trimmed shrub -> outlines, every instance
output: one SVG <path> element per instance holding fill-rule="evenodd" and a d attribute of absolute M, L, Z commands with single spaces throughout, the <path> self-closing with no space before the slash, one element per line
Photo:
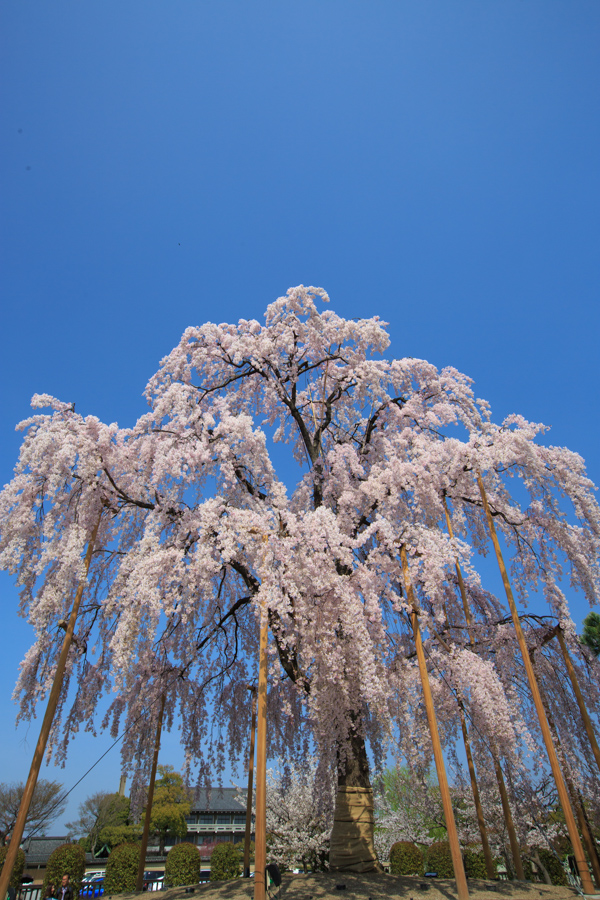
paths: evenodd
<path fill-rule="evenodd" d="M 440 878 L 455 878 L 453 865 L 448 841 L 441 841 L 432 844 L 427 849 L 426 863 L 427 871 L 436 872 Z"/>
<path fill-rule="evenodd" d="M 137 875 L 141 848 L 141 844 L 135 843 L 126 843 L 117 846 L 111 852 L 107 860 L 104 887 L 105 895 L 134 892 L 136 888 Z"/>
<path fill-rule="evenodd" d="M 554 885 L 564 886 L 568 884 L 565 870 L 560 860 L 548 849 L 544 848 L 540 848 L 538 852 L 542 863 L 550 875 L 553 886 Z"/>
<path fill-rule="evenodd" d="M 20 881 L 25 865 L 26 858 L 24 851 L 20 848 L 18 848 L 15 862 L 9 884 L 9 887 L 14 888 L 18 888 L 20 885 Z M 8 846 L 2 846 L 0 849 L 0 871 L 2 870 L 8 850 Z"/>
<path fill-rule="evenodd" d="M 186 841 L 173 846 L 167 854 L 165 869 L 165 882 L 171 887 L 198 884 L 201 868 L 201 859 L 199 849 L 193 844 Z"/>
<path fill-rule="evenodd" d="M 83 847 L 78 843 L 65 843 L 54 850 L 49 857 L 43 884 L 43 896 L 45 896 L 49 885 L 53 884 L 57 889 L 60 887 L 63 874 L 68 873 L 74 897 L 77 897 L 85 871 L 85 851 Z"/>
<path fill-rule="evenodd" d="M 392 874 L 403 875 L 424 875 L 424 860 L 422 851 L 414 843 L 405 841 L 398 841 L 392 845 L 389 855 L 390 871 Z"/>
<path fill-rule="evenodd" d="M 462 853 L 465 872 L 467 878 L 483 879 L 487 879 L 488 877 L 483 850 L 480 844 L 474 844 L 466 847 Z"/>
<path fill-rule="evenodd" d="M 233 843 L 229 842 L 222 842 L 217 845 L 212 853 L 210 863 L 211 867 L 210 872 L 210 881 L 217 881 L 226 880 L 238 877 L 240 874 L 240 869 L 239 852 Z"/>

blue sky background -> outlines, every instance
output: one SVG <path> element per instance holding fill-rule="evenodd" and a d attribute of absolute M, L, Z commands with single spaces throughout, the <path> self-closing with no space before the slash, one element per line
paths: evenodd
<path fill-rule="evenodd" d="M 1 7 L 2 311 L 0 480 L 9 481 L 20 441 L 13 425 L 28 415 L 31 394 L 44 391 L 76 403 L 78 411 L 129 426 L 146 407 L 141 395 L 147 381 L 187 325 L 261 316 L 267 304 L 297 283 L 320 285 L 330 292 L 332 309 L 348 317 L 378 314 L 390 323 L 391 355 L 423 357 L 440 366 L 451 364 L 475 378 L 477 394 L 491 401 L 496 420 L 513 411 L 552 426 L 548 441 L 580 451 L 596 484 L 600 481 L 598 398 L 600 159 L 600 4 L 583 0 L 460 0 L 324 0 L 235 2 L 231 0 L 77 0 L 4 0 Z M 14 733 L 10 693 L 32 633 L 16 616 L 16 592 L 5 575 L 0 581 L 3 634 L 0 702 L 2 781 L 26 777 L 38 725 Z M 71 785 L 110 741 L 78 738 L 65 772 L 45 771 Z M 119 758 L 115 750 L 77 792 L 65 820 L 74 817 L 77 803 L 93 790 L 118 786 Z M 169 738 L 162 758 L 178 765 L 176 739 Z M 587 609 L 573 601 L 578 622 Z"/>

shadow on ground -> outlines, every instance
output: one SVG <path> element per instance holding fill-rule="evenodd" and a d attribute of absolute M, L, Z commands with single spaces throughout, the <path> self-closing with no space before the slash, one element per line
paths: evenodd
<path fill-rule="evenodd" d="M 386 900 L 393 897 L 402 900 L 457 900 L 456 883 L 449 879 L 426 879 L 415 877 L 380 874 L 344 874 L 317 873 L 302 875 L 284 874 L 280 890 L 274 889 L 269 892 L 270 900 Z M 573 888 L 513 881 L 487 881 L 470 879 L 468 883 L 471 900 L 560 900 L 573 900 L 580 895 Z M 155 900 L 244 900 L 252 900 L 254 891 L 254 880 L 237 879 L 228 881 L 201 884 L 188 888 L 172 888 L 159 894 Z M 116 895 L 121 900 L 140 896 L 134 895 Z"/>

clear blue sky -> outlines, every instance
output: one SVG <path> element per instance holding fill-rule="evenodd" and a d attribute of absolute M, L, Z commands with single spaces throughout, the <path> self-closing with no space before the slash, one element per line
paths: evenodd
<path fill-rule="evenodd" d="M 37 390 L 77 403 L 77 410 L 128 426 L 144 411 L 142 388 L 187 325 L 260 316 L 268 303 L 297 283 L 325 286 L 337 312 L 348 317 L 378 314 L 390 323 L 393 355 L 424 357 L 439 366 L 451 364 L 475 378 L 477 394 L 490 400 L 497 420 L 512 410 L 552 426 L 549 440 L 581 452 L 595 481 L 600 483 L 598 340 L 600 180 L 600 5 L 597 1 L 431 0 L 292 0 L 231 2 L 227 0 L 77 0 L 4 0 L 1 7 L 2 313 L 0 479 L 8 482 L 20 443 L 13 426 L 28 414 L 30 396 Z M 38 724 L 15 735 L 10 697 L 19 661 L 30 642 L 29 627 L 15 618 L 16 593 L 5 575 L 0 582 L 4 648 L 0 660 L 1 779 L 25 778 Z M 78 740 L 62 779 L 70 785 L 109 742 Z M 118 756 L 113 750 L 96 779 L 87 781 L 73 797 L 119 784 Z M 174 742 L 164 759 L 178 764 Z M 578 621 L 586 611 L 574 604 Z"/>

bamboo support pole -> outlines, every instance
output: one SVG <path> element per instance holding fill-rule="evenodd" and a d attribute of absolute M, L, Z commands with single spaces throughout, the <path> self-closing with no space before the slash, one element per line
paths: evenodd
<path fill-rule="evenodd" d="M 250 847 L 252 815 L 253 779 L 254 766 L 255 744 L 256 718 L 256 688 L 253 686 L 249 688 L 252 694 L 251 711 L 251 724 L 248 775 L 246 822 L 245 829 L 243 873 L 245 878 L 250 878 Z"/>
<path fill-rule="evenodd" d="M 453 811 L 433 702 L 420 630 L 417 608 L 409 572 L 406 550 L 404 544 L 400 550 L 401 559 L 407 599 L 412 609 L 411 618 L 428 722 L 432 741 L 434 757 L 444 812 L 457 889 L 458 900 L 468 900 L 469 894 Z"/>
<path fill-rule="evenodd" d="M 0 898 L 5 898 L 21 841 L 51 728 L 61 692 L 68 654 L 71 646 L 77 617 L 91 562 L 94 546 L 102 515 L 101 510 L 89 541 L 84 562 L 84 575 L 77 588 L 47 705 L 26 784 L 5 860 L 0 877 Z"/>
<path fill-rule="evenodd" d="M 495 772 L 503 810 L 504 817 L 507 828 L 515 872 L 518 881 L 526 881 L 523 867 L 519 844 L 513 820 L 507 791 L 501 767 L 496 751 L 494 750 L 492 754 Z"/>
<path fill-rule="evenodd" d="M 496 868 L 489 843 L 476 775 L 465 715 L 464 704 L 459 700 L 460 719 L 464 745 L 466 754 L 469 774 L 475 806 L 478 825 L 481 840 L 487 874 L 489 879 L 496 879 Z M 470 644 L 473 648 L 475 642 L 472 630 L 472 618 L 467 598 L 465 586 L 459 562 L 455 559 L 455 565 L 465 617 L 469 631 Z M 443 502 L 448 532 L 451 540 L 454 536 L 452 524 L 445 495 Z"/>
<path fill-rule="evenodd" d="M 573 689 L 579 708 L 587 736 L 589 741 L 597 764 L 600 771 L 600 748 L 597 741 L 589 714 L 586 707 L 572 662 L 569 654 L 560 624 L 556 629 L 556 633 L 561 649 L 567 670 Z"/>
<path fill-rule="evenodd" d="M 502 578 L 530 688 L 536 709 L 544 742 L 563 811 L 584 893 L 589 894 L 593 893 L 594 889 L 575 821 L 568 794 L 562 775 L 537 684 L 517 610 L 495 527 L 489 506 L 481 474 L 477 471 L 477 480 L 490 532 Z"/>
<path fill-rule="evenodd" d="M 266 887 L 266 741 L 267 723 L 266 719 L 268 618 L 266 609 L 262 609 L 261 614 L 259 659 L 259 668 L 257 732 L 256 785 L 255 849 L 254 900 L 265 900 Z"/>
<path fill-rule="evenodd" d="M 152 809 L 157 766 L 160 747 L 161 736 L 165 701 L 165 695 L 162 694 L 158 718 L 153 757 L 147 800 L 141 846 L 136 885 L 136 891 L 143 891 L 143 885 L 146 857 Z"/>

